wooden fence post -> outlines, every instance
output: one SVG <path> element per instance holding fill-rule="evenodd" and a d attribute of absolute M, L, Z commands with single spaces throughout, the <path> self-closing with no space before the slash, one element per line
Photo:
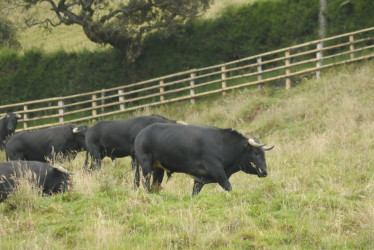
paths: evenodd
<path fill-rule="evenodd" d="M 28 113 L 26 111 L 28 110 L 28 106 L 26 105 L 24 105 L 23 109 L 25 112 L 24 111 L 23 122 L 23 128 L 26 129 L 27 129 L 28 125 L 27 126 Z"/>
<path fill-rule="evenodd" d="M 63 100 L 59 100 L 58 102 L 59 110 L 59 123 L 62 124 L 64 123 L 64 110 L 63 105 L 64 107 L 64 102 Z"/>
<path fill-rule="evenodd" d="M 163 88 L 164 83 L 164 79 L 161 79 L 159 83 L 160 87 L 160 94 L 163 94 L 164 92 L 164 86 Z M 164 101 L 165 97 L 164 99 L 164 95 L 160 95 L 160 101 Z"/>
<path fill-rule="evenodd" d="M 351 52 L 350 55 L 350 59 L 353 59 L 354 57 L 354 51 L 353 53 L 354 49 L 354 35 L 350 35 L 349 38 L 350 45 L 349 47 Z"/>
<path fill-rule="evenodd" d="M 316 75 L 316 79 L 320 79 L 320 70 L 319 70 L 322 65 L 322 58 L 323 54 L 322 53 L 323 43 L 321 42 L 317 44 L 317 50 L 318 50 L 316 54 L 316 58 L 318 59 L 316 63 L 316 69 L 317 67 Z"/>
<path fill-rule="evenodd" d="M 191 78 L 190 82 L 190 86 L 192 87 L 190 90 L 191 100 L 191 104 L 195 104 L 195 99 L 192 97 L 195 95 L 195 91 L 193 87 L 195 86 L 195 81 L 196 73 L 194 72 L 190 74 L 190 78 Z"/>
<path fill-rule="evenodd" d="M 125 100 L 124 94 L 124 90 L 123 89 L 119 89 L 121 90 L 118 90 L 119 98 L 119 102 L 124 102 Z M 120 105 L 120 109 L 121 111 L 125 110 L 125 104 L 123 103 L 121 104 Z"/>
<path fill-rule="evenodd" d="M 286 69 L 286 84 L 285 88 L 288 89 L 291 87 L 291 81 L 290 77 L 287 77 L 289 74 L 290 76 L 290 67 L 289 69 L 290 63 L 290 57 L 289 59 L 290 54 L 290 50 L 287 50 L 285 53 L 285 58 L 286 56 L 285 63 Z"/>
<path fill-rule="evenodd" d="M 95 108 L 96 108 L 97 104 L 97 100 L 96 102 L 97 97 L 96 94 L 93 94 L 92 97 L 92 107 Z M 93 109 L 92 111 L 92 115 L 94 118 L 97 114 L 97 109 Z"/>
<path fill-rule="evenodd" d="M 262 79 L 262 73 L 261 75 L 262 69 L 262 58 L 260 57 L 258 58 L 257 59 L 257 72 L 261 74 L 258 74 L 257 77 L 257 81 L 261 81 Z M 263 85 L 261 82 L 259 86 L 261 89 L 263 86 Z"/>
<path fill-rule="evenodd" d="M 225 73 L 226 69 L 226 66 L 225 65 L 221 67 L 221 72 L 223 73 L 221 73 L 222 89 L 223 90 L 222 94 L 225 95 L 226 93 L 226 71 Z"/>
<path fill-rule="evenodd" d="M 104 100 L 105 94 L 105 89 L 102 89 L 101 92 L 101 105 L 103 106 L 105 103 L 105 98 Z M 101 113 L 104 113 L 105 111 L 104 107 L 101 107 Z"/>

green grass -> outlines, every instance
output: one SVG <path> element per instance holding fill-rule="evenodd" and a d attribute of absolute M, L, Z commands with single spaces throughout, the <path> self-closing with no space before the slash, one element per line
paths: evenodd
<path fill-rule="evenodd" d="M 373 249 L 374 235 L 374 156 L 372 152 L 374 148 L 374 98 L 374 61 L 364 63 L 342 67 L 325 72 L 320 80 L 306 80 L 287 91 L 282 88 L 266 87 L 228 92 L 223 99 L 220 95 L 203 99 L 197 99 L 196 106 L 185 102 L 137 112 L 133 115 L 156 113 L 193 124 L 203 124 L 234 128 L 247 136 L 258 136 L 261 141 L 275 144 L 275 148 L 267 153 L 269 177 L 261 179 L 242 173 L 234 174 L 230 180 L 234 190 L 228 194 L 217 184 L 205 185 L 198 197 L 191 197 L 193 180 L 185 174 L 175 174 L 159 193 L 148 194 L 142 186 L 139 190 L 133 190 L 133 178 L 129 159 L 119 159 L 114 163 L 105 157 L 102 169 L 89 175 L 82 171 L 84 153 L 80 153 L 75 161 L 62 165 L 75 172 L 73 192 L 47 197 L 38 196 L 36 191 L 25 185 L 0 206 L 0 249 L 63 249 L 120 249 L 171 248 L 194 249 L 198 248 L 235 249 L 257 248 L 276 249 L 282 248 L 311 249 L 317 248 L 330 249 Z M 1 153 L 0 161 L 6 157 Z"/>

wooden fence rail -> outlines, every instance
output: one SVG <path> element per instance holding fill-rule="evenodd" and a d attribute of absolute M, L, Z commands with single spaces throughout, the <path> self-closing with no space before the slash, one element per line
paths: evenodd
<path fill-rule="evenodd" d="M 220 93 L 224 94 L 230 90 L 272 82 L 284 84 L 286 88 L 290 88 L 294 79 L 307 74 L 315 74 L 318 80 L 322 70 L 328 68 L 343 64 L 374 58 L 374 27 L 305 43 L 260 54 L 221 64 L 203 68 L 190 70 L 139 82 L 108 89 L 104 89 L 68 96 L 50 98 L 0 106 L 0 117 L 10 111 L 20 114 L 23 118 L 18 121 L 24 125 L 17 131 L 43 128 L 68 123 L 73 123 L 91 120 L 153 106 L 180 101 L 189 101 L 194 104 L 196 99 L 205 96 Z"/>

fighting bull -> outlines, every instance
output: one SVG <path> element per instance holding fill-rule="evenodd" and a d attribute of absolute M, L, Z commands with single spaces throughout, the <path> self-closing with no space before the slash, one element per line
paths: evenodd
<path fill-rule="evenodd" d="M 49 195 L 55 193 L 62 192 L 66 191 L 71 184 L 71 178 L 70 178 L 73 173 L 67 170 L 61 166 L 57 167 L 53 167 L 47 163 L 34 161 L 14 161 L 10 162 L 0 162 L 0 202 L 6 199 L 10 193 L 14 191 L 17 186 L 18 181 L 23 178 L 40 187 L 43 193 Z"/>
<path fill-rule="evenodd" d="M 169 124 L 153 124 L 142 130 L 136 138 L 134 144 L 137 160 L 141 166 L 145 181 L 146 188 L 151 191 L 150 181 L 152 171 L 153 173 L 153 179 L 152 188 L 162 182 L 164 171 L 185 173 L 190 175 L 194 178 L 193 195 L 197 195 L 205 184 L 212 183 L 217 183 L 225 190 L 230 191 L 232 187 L 229 181 L 230 176 L 239 171 L 265 178 L 268 174 L 265 158 L 265 151 L 271 150 L 274 146 L 270 147 L 265 147 L 266 144 L 261 144 L 257 139 L 251 138 L 247 138 L 233 129 L 222 129 L 215 127 Z"/>
<path fill-rule="evenodd" d="M 5 144 L 4 142 L 8 136 L 9 136 L 13 135 L 16 129 L 18 123 L 18 119 L 22 118 L 21 117 L 21 115 L 10 112 L 11 113 L 8 113 L 3 117 L 0 118 L 0 150 L 2 150 L 5 148 Z"/>
<path fill-rule="evenodd" d="M 101 160 L 106 156 L 110 157 L 113 161 L 116 158 L 131 156 L 132 160 L 132 169 L 136 167 L 135 180 L 135 185 L 139 186 L 139 168 L 136 164 L 135 158 L 134 143 L 135 138 L 140 131 L 151 124 L 158 123 L 174 123 L 186 124 L 183 122 L 174 120 L 170 120 L 164 117 L 157 115 L 151 115 L 147 116 L 139 116 L 123 120 L 100 121 L 88 129 L 86 136 L 86 144 L 87 150 L 86 159 L 84 164 L 85 168 L 88 164 L 88 153 L 91 157 L 91 169 L 97 168 L 101 168 Z"/>
<path fill-rule="evenodd" d="M 6 144 L 6 148 L 7 160 L 20 160 L 39 161 L 43 162 L 50 161 L 54 162 L 56 156 L 61 155 L 69 159 L 67 160 L 74 159 L 77 153 L 85 150 L 85 135 L 88 128 L 86 125 L 78 126 L 70 124 L 50 128 L 31 131 L 25 131 L 11 137 Z"/>

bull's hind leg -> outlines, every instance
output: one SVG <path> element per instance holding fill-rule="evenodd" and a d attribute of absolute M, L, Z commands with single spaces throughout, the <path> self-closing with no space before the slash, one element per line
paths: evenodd
<path fill-rule="evenodd" d="M 99 149 L 97 147 L 93 147 L 89 149 L 89 152 L 91 156 L 91 167 L 90 165 L 91 170 L 95 169 L 96 168 L 100 169 L 101 167 L 101 157 Z"/>
<path fill-rule="evenodd" d="M 164 174 L 164 170 L 160 168 L 156 167 L 153 170 L 153 179 L 151 189 L 157 191 L 161 189 L 161 184 L 163 180 Z"/>
<path fill-rule="evenodd" d="M 194 182 L 192 195 L 194 196 L 198 194 L 199 194 L 199 193 L 204 185 L 204 183 L 198 182 L 195 180 Z"/>
<path fill-rule="evenodd" d="M 145 157 L 139 161 L 142 163 L 140 163 L 142 170 L 145 181 L 144 179 L 143 184 L 147 189 L 149 193 L 151 190 L 150 185 L 150 181 L 152 173 L 152 159 L 147 157 Z"/>
<path fill-rule="evenodd" d="M 88 151 L 87 149 L 84 163 L 83 168 L 86 169 L 88 165 L 88 153 L 89 155 Z"/>

